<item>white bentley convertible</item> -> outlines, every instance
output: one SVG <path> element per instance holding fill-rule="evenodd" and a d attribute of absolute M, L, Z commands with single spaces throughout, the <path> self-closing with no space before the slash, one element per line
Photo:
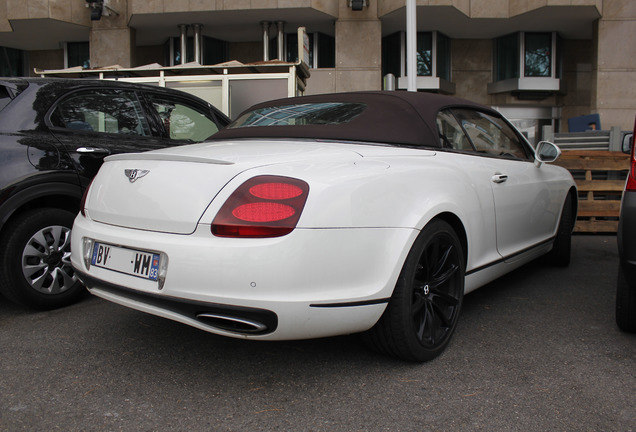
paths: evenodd
<path fill-rule="evenodd" d="M 299 97 L 263 103 L 252 108 L 205 143 L 144 153 L 109 156 L 86 194 L 72 231 L 72 262 L 77 274 L 93 294 L 120 304 L 225 336 L 266 340 L 305 339 L 360 332 L 373 347 L 406 360 L 423 361 L 434 358 L 445 348 L 456 326 L 465 294 L 546 253 L 555 264 L 568 265 L 577 201 L 576 185 L 567 170 L 550 165 L 561 153 L 555 145 L 542 141 L 535 150 L 498 112 L 466 100 L 431 94 L 399 92 L 363 92 Z"/>

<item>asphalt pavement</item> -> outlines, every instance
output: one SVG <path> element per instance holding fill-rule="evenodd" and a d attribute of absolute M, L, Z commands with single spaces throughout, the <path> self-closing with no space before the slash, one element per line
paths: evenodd
<path fill-rule="evenodd" d="M 573 240 L 572 264 L 566 270 L 534 262 L 467 296 L 458 327 L 448 348 L 436 361 L 420 364 L 407 363 L 370 352 L 356 336 L 292 342 L 253 342 L 220 337 L 171 321 L 135 311 L 92 297 L 68 308 L 47 312 L 29 312 L 0 299 L 0 431 L 184 431 L 188 430 L 241 431 L 636 431 L 636 335 L 619 332 L 613 320 L 617 263 L 616 237 L 577 234 Z"/>

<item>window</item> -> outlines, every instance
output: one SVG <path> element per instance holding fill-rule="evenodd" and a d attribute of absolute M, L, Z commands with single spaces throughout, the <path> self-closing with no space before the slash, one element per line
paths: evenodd
<path fill-rule="evenodd" d="M 228 44 L 224 41 L 219 39 L 203 36 L 203 60 L 204 64 L 212 65 L 221 63 L 225 62 L 229 59 Z"/>
<path fill-rule="evenodd" d="M 396 77 L 404 76 L 405 72 L 404 73 L 403 59 L 402 40 L 403 32 L 398 32 L 382 38 L 382 75 L 392 74 Z"/>
<path fill-rule="evenodd" d="M 436 57 L 437 61 L 436 68 L 437 69 L 436 73 L 437 77 L 439 77 L 449 81 L 451 80 L 451 42 L 450 38 L 441 33 L 437 32 L 437 45 L 436 43 L 437 48 Z"/>
<path fill-rule="evenodd" d="M 218 131 L 218 127 L 215 121 L 199 109 L 175 100 L 169 100 L 160 96 L 150 95 L 152 105 L 161 119 L 167 135 L 172 139 L 177 140 L 189 140 L 195 142 L 202 142 L 210 136 Z"/>
<path fill-rule="evenodd" d="M 22 50 L 4 47 L 0 47 L 0 76 L 7 77 L 23 76 L 24 62 L 24 55 Z"/>
<path fill-rule="evenodd" d="M 524 76 L 529 77 L 550 77 L 552 69 L 552 36 L 548 33 L 525 33 L 524 54 Z"/>
<path fill-rule="evenodd" d="M 330 125 L 347 123 L 362 113 L 366 107 L 366 104 L 357 103 L 353 103 L 331 102 L 333 103 L 312 103 L 264 108 L 249 112 L 227 127 L 234 128 L 260 126 L 282 126 L 315 125 Z"/>
<path fill-rule="evenodd" d="M 202 53 L 201 64 L 213 65 L 227 61 L 229 58 L 227 42 L 214 38 L 202 36 Z M 180 65 L 182 58 L 180 38 L 176 37 L 170 39 L 165 43 L 164 50 L 164 64 L 168 66 Z M 186 39 L 186 63 L 194 61 L 194 38 L 191 36 Z"/>
<path fill-rule="evenodd" d="M 335 68 L 335 38 L 331 36 L 321 33 L 316 33 L 317 43 L 316 51 L 317 55 L 317 68 Z"/>
<path fill-rule="evenodd" d="M 298 61 L 298 37 L 296 33 L 287 33 L 286 36 L 286 61 L 294 63 Z M 314 33 L 306 33 L 309 40 L 309 68 L 313 67 L 313 61 L 314 53 L 313 47 Z M 274 39 L 271 44 L 270 51 L 275 52 L 271 50 L 276 46 L 276 40 Z"/>
<path fill-rule="evenodd" d="M 559 78 L 560 68 L 554 68 L 560 62 L 555 48 L 559 45 L 556 33 L 532 33 L 520 32 L 498 38 L 495 41 L 494 65 L 495 81 L 500 81 L 523 77 L 536 77 Z"/>
<path fill-rule="evenodd" d="M 512 128 L 500 118 L 494 117 L 478 111 L 468 110 L 454 110 L 454 112 L 468 136 L 476 151 L 486 153 L 491 155 L 527 159 L 528 155 L 523 144 Z"/>
<path fill-rule="evenodd" d="M 431 32 L 418 32 L 416 52 L 417 60 L 416 68 L 418 77 L 429 77 L 433 79 L 418 79 L 418 89 L 438 90 L 449 93 L 454 93 L 454 86 L 450 85 L 451 77 L 451 39 L 438 31 Z M 406 32 L 397 32 L 382 38 L 382 75 L 392 74 L 400 79 L 399 88 L 407 88 L 401 84 L 403 80 L 407 75 L 406 70 L 407 66 L 406 51 Z"/>
<path fill-rule="evenodd" d="M 505 36 L 496 39 L 495 44 L 495 81 L 500 81 L 519 77 L 519 51 L 518 34 L 514 34 Z"/>
<path fill-rule="evenodd" d="M 529 33 L 520 32 L 498 38 L 494 41 L 493 72 L 493 82 L 488 84 L 488 94 L 511 92 L 521 99 L 539 100 L 547 97 L 561 89 L 560 77 L 561 73 L 560 42 L 556 32 Z"/>
<path fill-rule="evenodd" d="M 313 33 L 307 33 L 309 40 L 309 68 L 335 68 L 335 38 L 323 33 L 315 32 Z M 286 62 L 298 62 L 298 35 L 295 33 L 286 34 Z M 275 53 L 276 39 L 272 39 L 272 43 L 271 52 Z"/>
<path fill-rule="evenodd" d="M 73 130 L 145 136 L 150 135 L 149 128 L 138 100 L 135 93 L 117 90 L 92 90 L 74 93 L 59 103 L 51 115 L 50 119 L 53 126 Z"/>
<path fill-rule="evenodd" d="M 90 68 L 90 55 L 89 42 L 66 42 L 66 67 L 73 67 L 80 66 L 84 68 Z"/>
<path fill-rule="evenodd" d="M 178 65 L 182 63 L 182 55 L 181 50 L 180 39 L 176 37 L 172 37 L 174 38 L 169 38 L 164 47 L 164 65 L 171 66 Z M 192 37 L 188 37 L 186 41 L 186 56 L 185 63 L 190 62 L 194 60 L 194 54 L 193 49 L 194 45 Z"/>
<path fill-rule="evenodd" d="M 417 46 L 416 50 L 417 56 L 417 76 L 433 76 L 432 47 L 432 34 L 429 32 L 417 32 Z"/>
<path fill-rule="evenodd" d="M 453 115 L 450 110 L 440 111 L 437 117 L 437 124 L 440 136 L 440 143 L 442 148 L 464 151 L 473 151 L 475 150 L 466 136 L 464 131 Z"/>
<path fill-rule="evenodd" d="M 502 119 L 479 111 L 464 109 L 452 109 L 440 112 L 437 117 L 437 122 L 442 147 L 463 151 L 482 153 L 489 155 L 501 157 L 529 160 L 529 155 L 524 144 L 511 126 Z"/>

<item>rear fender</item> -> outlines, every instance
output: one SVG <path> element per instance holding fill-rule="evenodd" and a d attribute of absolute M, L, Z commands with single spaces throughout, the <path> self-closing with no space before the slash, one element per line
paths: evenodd
<path fill-rule="evenodd" d="M 450 222 L 463 238 L 464 256 L 468 258 L 467 268 L 476 267 L 501 258 L 496 252 L 493 196 L 489 184 L 481 188 L 469 179 L 440 164 L 430 166 L 424 174 L 420 167 L 391 165 L 379 160 L 345 161 L 328 165 L 318 164 L 284 164 L 255 168 L 242 172 L 230 181 L 218 194 L 200 220 L 201 224 L 210 224 L 223 204 L 239 185 L 256 175 L 276 175 L 294 177 L 306 181 L 310 187 L 308 199 L 297 227 L 306 229 L 395 228 L 421 230 L 434 218 L 441 218 Z M 403 245 L 406 253 L 412 247 L 412 243 Z"/>
<path fill-rule="evenodd" d="M 64 208 L 74 212 L 79 211 L 79 205 L 82 195 L 82 190 L 79 185 L 67 182 L 54 181 L 39 183 L 34 183 L 31 181 L 26 184 L 18 183 L 9 186 L 0 191 L 0 230 L 15 215 L 24 210 L 41 207 L 51 207 Z M 73 175 L 76 181 L 77 176 Z"/>

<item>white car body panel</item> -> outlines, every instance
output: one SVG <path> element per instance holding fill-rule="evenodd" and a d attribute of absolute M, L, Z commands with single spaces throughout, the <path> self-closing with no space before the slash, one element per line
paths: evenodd
<path fill-rule="evenodd" d="M 490 169 L 496 173 L 507 176 L 507 181 L 500 183 L 492 182 L 493 193 L 495 202 L 497 235 L 497 248 L 502 256 L 507 256 L 535 245 L 554 235 L 564 201 L 563 186 L 568 183 L 566 178 L 558 167 L 548 166 L 537 167 L 533 164 L 525 162 L 492 158 L 484 158 Z"/>
<path fill-rule="evenodd" d="M 239 143 L 227 141 L 107 158 L 86 198 L 86 216 L 77 215 L 72 238 L 72 266 L 95 281 L 92 292 L 112 301 L 223 335 L 275 340 L 319 337 L 362 331 L 372 327 L 384 311 L 408 253 L 420 230 L 434 217 L 451 217 L 465 228 L 467 248 L 465 292 L 469 292 L 550 249 L 565 198 L 573 182 L 567 171 L 553 166 L 448 152 L 374 145 L 275 140 L 252 140 Z M 298 178 L 310 184 L 309 197 L 295 231 L 286 236 L 266 239 L 222 238 L 211 235 L 210 227 L 221 206 L 239 185 L 254 176 L 267 174 Z M 112 285 L 163 298 L 264 309 L 275 312 L 279 319 L 276 331 L 262 335 L 246 335 L 215 328 L 172 311 L 117 294 L 107 288 Z M 84 264 L 82 254 L 84 238 L 131 248 L 165 253 L 168 257 L 168 272 L 161 290 L 156 282 Z M 149 172 L 132 183 L 124 171 L 134 169 Z M 499 184 L 492 182 L 495 174 L 506 174 L 508 180 Z M 121 190 L 135 190 L 133 202 Z M 520 227 L 530 228 L 523 236 Z"/>

